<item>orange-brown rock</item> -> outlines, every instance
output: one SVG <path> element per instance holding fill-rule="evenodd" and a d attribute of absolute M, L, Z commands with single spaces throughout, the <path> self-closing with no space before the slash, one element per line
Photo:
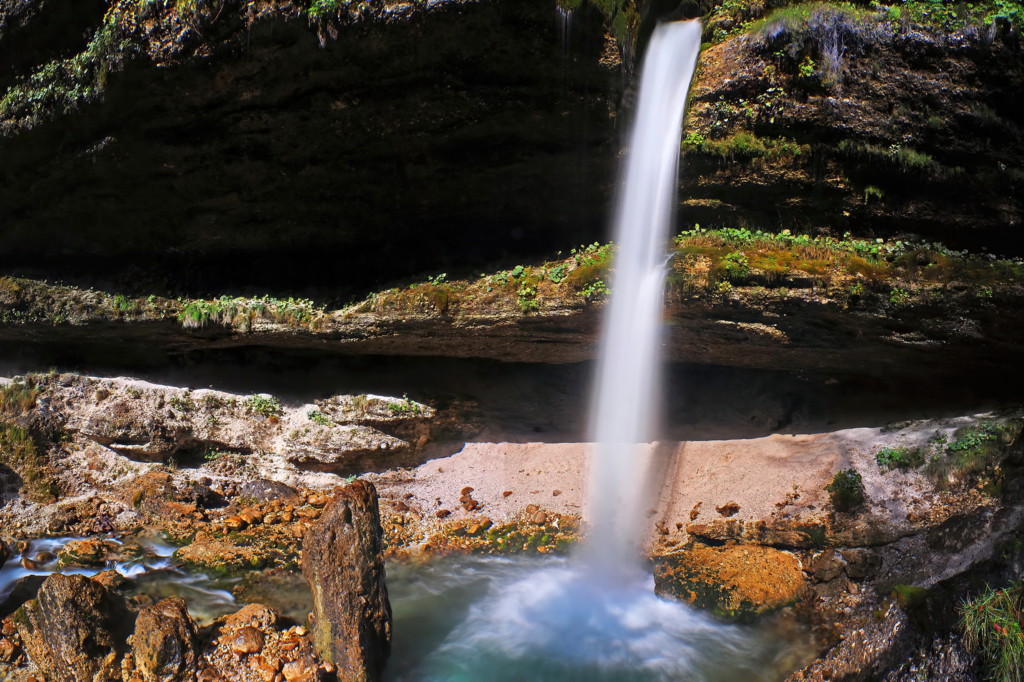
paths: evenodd
<path fill-rule="evenodd" d="M 100 566 L 104 564 L 108 554 L 116 551 L 119 547 L 118 543 L 92 538 L 69 541 L 61 550 L 59 556 L 61 565 Z"/>
<path fill-rule="evenodd" d="M 782 547 L 801 548 L 806 549 L 824 546 L 831 538 L 832 531 L 830 522 L 825 515 L 816 516 L 808 515 L 796 520 L 785 519 L 765 521 L 761 520 L 745 521 L 741 519 L 718 519 L 707 523 L 686 525 L 686 532 L 694 537 L 715 542 L 735 541 Z"/>
<path fill-rule="evenodd" d="M 127 648 L 126 642 L 134 620 L 123 598 L 97 582 L 80 575 L 52 574 L 42 585 L 36 598 L 21 607 L 14 617 L 18 634 L 31 661 L 36 664 L 47 680 L 54 682 L 79 682 L 83 680 L 120 680 L 121 659 Z"/>
<path fill-rule="evenodd" d="M 185 603 L 181 598 L 168 598 L 141 610 L 136 620 L 135 631 L 131 638 L 132 654 L 136 670 L 144 682 L 182 682 L 193 679 L 196 673 L 198 657 L 196 637 L 196 625 L 188 613 Z"/>
<path fill-rule="evenodd" d="M 753 545 L 735 545 L 724 547 L 700 547 L 665 556 L 658 560 L 655 570 L 655 588 L 658 595 L 679 599 L 700 608 L 710 609 L 717 616 L 730 620 L 748 621 L 760 615 L 796 602 L 806 585 L 799 560 L 789 552 Z"/>
<path fill-rule="evenodd" d="M 335 665 L 339 680 L 366 681 L 378 679 L 390 653 L 391 613 L 384 573 L 382 532 L 380 523 L 377 492 L 372 483 L 357 480 L 340 490 L 305 536 L 301 560 L 303 573 L 309 583 L 314 601 L 313 642 L 321 656 Z"/>

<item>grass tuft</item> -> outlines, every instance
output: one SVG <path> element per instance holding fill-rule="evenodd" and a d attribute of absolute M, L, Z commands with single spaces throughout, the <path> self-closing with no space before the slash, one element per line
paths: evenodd
<path fill-rule="evenodd" d="M 988 665 L 991 679 L 997 682 L 1024 682 L 1024 614 L 1022 600 L 1024 585 L 1015 583 L 1004 589 L 988 588 L 980 595 L 963 603 L 960 608 L 960 626 L 965 636 L 965 643 L 969 650 L 979 653 Z"/>

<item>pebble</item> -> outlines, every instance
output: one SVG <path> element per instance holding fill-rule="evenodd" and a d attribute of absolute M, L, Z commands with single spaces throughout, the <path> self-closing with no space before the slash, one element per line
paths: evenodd
<path fill-rule="evenodd" d="M 558 496 L 562 494 L 562 491 L 557 489 L 552 491 L 552 495 L 554 496 Z"/>
<path fill-rule="evenodd" d="M 451 513 L 451 511 L 446 509 L 440 509 L 434 514 L 438 518 L 444 518 L 448 517 Z"/>
<path fill-rule="evenodd" d="M 277 674 L 281 667 L 281 663 L 280 659 L 272 657 L 268 658 L 261 656 L 256 661 L 256 667 L 262 671 L 265 680 L 273 680 Z"/>
<path fill-rule="evenodd" d="M 200 673 L 198 677 L 198 682 L 218 682 L 223 679 L 222 675 L 213 666 L 207 665 Z"/>
<path fill-rule="evenodd" d="M 263 648 L 264 644 L 264 636 L 259 630 L 251 626 L 244 626 L 235 632 L 231 645 L 231 649 L 237 654 L 251 654 L 260 652 Z"/>
<path fill-rule="evenodd" d="M 467 486 L 461 489 L 461 495 L 468 495 L 474 491 L 474 487 Z"/>
<path fill-rule="evenodd" d="M 239 516 L 232 516 L 224 521 L 224 525 L 228 530 L 235 531 L 240 531 L 247 527 L 248 524 Z"/>
<path fill-rule="evenodd" d="M 502 494 L 502 496 L 506 498 L 512 495 L 513 493 L 513 491 L 504 491 Z"/>
<path fill-rule="evenodd" d="M 548 517 L 545 511 L 538 511 L 532 518 L 532 522 L 537 525 L 544 525 L 547 521 Z"/>
<path fill-rule="evenodd" d="M 307 660 L 299 660 L 295 661 L 290 661 L 284 665 L 282 672 L 284 677 L 287 682 L 315 682 L 317 678 L 316 668 Z"/>
<path fill-rule="evenodd" d="M 721 515 L 725 517 L 730 517 L 739 512 L 741 508 L 740 505 L 731 501 L 719 507 L 716 507 L 716 511 Z"/>

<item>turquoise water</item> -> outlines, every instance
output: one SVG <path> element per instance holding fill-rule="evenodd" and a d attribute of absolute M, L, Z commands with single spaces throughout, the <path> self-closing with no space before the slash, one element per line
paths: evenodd
<path fill-rule="evenodd" d="M 536 681 L 651 682 L 673 680 L 717 682 L 764 682 L 781 680 L 807 658 L 807 635 L 795 627 L 785 628 L 777 621 L 759 628 L 724 625 L 699 612 L 655 596 L 651 576 L 639 574 L 616 585 L 599 585 L 565 559 L 454 557 L 416 566 L 390 565 L 387 576 L 394 615 L 393 653 L 384 678 L 390 682 Z"/>

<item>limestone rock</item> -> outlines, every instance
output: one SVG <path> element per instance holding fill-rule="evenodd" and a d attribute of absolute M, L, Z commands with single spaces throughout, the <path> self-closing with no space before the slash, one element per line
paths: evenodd
<path fill-rule="evenodd" d="M 126 648 L 126 641 L 134 620 L 123 598 L 95 581 L 80 575 L 52 574 L 42 585 L 36 599 L 25 604 L 15 615 L 17 629 L 29 657 L 50 682 L 100 682 L 120 679 L 120 660 Z"/>
<path fill-rule="evenodd" d="M 136 668 L 144 682 L 178 682 L 191 679 L 195 675 L 197 664 L 196 625 L 188 613 L 185 603 L 181 598 L 168 598 L 142 610 L 137 617 L 135 631 L 131 639 L 132 653 Z"/>
<path fill-rule="evenodd" d="M 661 596 L 677 598 L 700 608 L 710 609 L 716 615 L 728 620 L 749 621 L 760 615 L 795 602 L 806 588 L 799 560 L 790 553 L 770 548 L 752 545 L 736 545 L 724 547 L 699 547 L 660 558 L 655 569 L 655 591 Z"/>
<path fill-rule="evenodd" d="M 341 490 L 324 511 L 320 519 L 310 527 L 303 541 L 302 569 L 312 591 L 314 607 L 313 641 L 321 657 L 337 666 L 338 679 L 357 681 L 378 679 L 390 652 L 391 612 L 385 581 L 377 492 L 372 483 L 358 480 Z"/>
<path fill-rule="evenodd" d="M 236 544 L 228 537 L 218 539 L 205 531 L 198 531 L 195 536 L 192 543 L 176 550 L 175 557 L 190 566 L 219 575 L 228 575 L 244 570 L 256 569 L 266 566 L 273 558 L 279 554 L 275 548 L 257 544 L 251 545 Z"/>
<path fill-rule="evenodd" d="M 103 566 L 108 556 L 117 551 L 119 545 L 111 541 L 91 538 L 72 540 L 63 547 L 59 553 L 59 559 L 62 566 L 85 566 L 90 567 Z"/>

